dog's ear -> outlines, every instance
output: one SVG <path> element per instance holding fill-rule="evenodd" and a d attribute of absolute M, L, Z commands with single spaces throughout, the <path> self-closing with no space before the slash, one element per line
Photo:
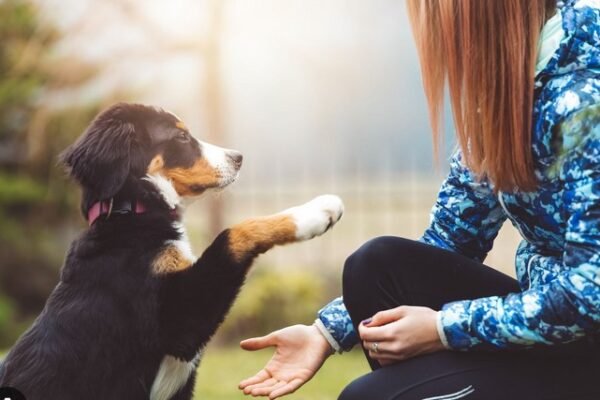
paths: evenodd
<path fill-rule="evenodd" d="M 80 138 L 60 155 L 61 162 L 65 165 L 69 174 L 97 199 L 108 199 L 114 196 L 121 189 L 130 173 L 131 167 L 130 155 L 133 144 L 136 140 L 136 129 L 134 121 L 128 117 L 126 105 L 117 105 L 100 114 L 91 124 Z"/>

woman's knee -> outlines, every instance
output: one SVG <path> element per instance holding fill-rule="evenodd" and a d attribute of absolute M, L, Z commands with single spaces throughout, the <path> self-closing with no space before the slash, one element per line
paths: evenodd
<path fill-rule="evenodd" d="M 386 277 L 389 273 L 390 268 L 397 268 L 402 264 L 401 259 L 403 254 L 407 254 L 416 242 L 398 237 L 388 236 L 383 236 L 369 240 L 347 258 L 344 266 L 343 277 L 343 284 L 344 296 L 351 295 L 357 287 L 363 289 L 379 282 Z"/>
<path fill-rule="evenodd" d="M 382 256 L 388 246 L 390 246 L 392 241 L 397 238 L 383 236 L 385 237 L 377 237 L 366 242 L 347 258 L 344 267 L 344 276 L 348 276 L 350 279 L 357 278 L 359 279 L 365 276 L 372 276 L 373 272 L 382 261 Z"/>

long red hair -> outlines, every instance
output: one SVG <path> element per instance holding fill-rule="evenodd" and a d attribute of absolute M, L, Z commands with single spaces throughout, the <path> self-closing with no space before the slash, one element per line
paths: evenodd
<path fill-rule="evenodd" d="M 443 112 L 444 90 L 447 84 L 457 136 L 465 164 L 478 176 L 488 178 L 497 190 L 533 190 L 536 186 L 531 148 L 532 114 L 534 75 L 540 32 L 546 18 L 556 5 L 556 1 L 542 0 L 406 0 L 420 59 L 423 82 L 428 104 L 436 151 L 442 134 L 440 124 Z"/>

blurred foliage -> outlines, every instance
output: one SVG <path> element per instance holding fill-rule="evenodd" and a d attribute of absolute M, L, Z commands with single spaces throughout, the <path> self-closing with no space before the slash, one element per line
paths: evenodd
<path fill-rule="evenodd" d="M 316 311 L 331 297 L 325 289 L 325 282 L 323 278 L 315 273 L 301 270 L 297 268 L 290 267 L 283 271 L 274 271 L 261 266 L 259 270 L 251 275 L 216 337 L 217 342 L 237 342 L 243 335 L 260 336 L 272 331 L 286 326 L 300 323 L 311 324 L 316 317 Z"/>
<path fill-rule="evenodd" d="M 28 206 L 44 200 L 45 190 L 39 183 L 28 177 L 17 177 L 1 173 L 0 174 L 0 186 L 2 189 L 0 192 L 0 206 L 4 209 L 11 207 Z"/>
<path fill-rule="evenodd" d="M 83 63 L 57 56 L 53 51 L 60 38 L 58 30 L 41 22 L 34 5 L 25 0 L 2 0 L 0 4 L 0 32 L 2 43 L 0 47 L 0 348 L 10 346 L 41 310 L 48 295 L 58 280 L 58 273 L 65 250 L 77 226 L 77 192 L 67 180 L 63 171 L 57 164 L 57 155 L 80 134 L 98 110 L 98 104 L 76 104 L 59 108 L 53 106 L 50 96 L 58 90 L 75 90 L 93 76 L 94 70 Z"/>
<path fill-rule="evenodd" d="M 55 32 L 48 28 L 43 28 L 38 24 L 34 9 L 31 5 L 22 1 L 12 0 L 0 1 L 0 33 L 2 40 L 2 46 L 0 46 L 0 86 L 0 119 L 1 123 L 0 138 L 16 139 L 27 127 L 30 115 L 35 106 L 32 101 L 37 92 L 42 88 L 44 82 L 48 78 L 38 64 L 38 56 L 44 47 L 51 45 L 55 38 Z"/>

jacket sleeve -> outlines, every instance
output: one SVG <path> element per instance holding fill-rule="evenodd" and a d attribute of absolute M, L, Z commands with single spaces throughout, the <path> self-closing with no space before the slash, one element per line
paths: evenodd
<path fill-rule="evenodd" d="M 425 243 L 456 252 L 478 261 L 483 261 L 493 245 L 493 241 L 506 218 L 506 216 L 498 199 L 487 180 L 478 180 L 468 168 L 462 164 L 462 156 L 460 152 L 456 152 L 451 160 L 449 174 L 441 187 L 435 204 L 431 212 L 431 220 L 430 225 L 420 240 Z"/>
<path fill-rule="evenodd" d="M 511 294 L 505 298 L 493 297 L 450 303 L 444 306 L 439 314 L 440 322 L 449 346 L 454 349 L 485 348 L 512 348 L 527 347 L 539 344 L 552 344 L 567 343 L 597 332 L 600 325 L 600 107 L 596 106 L 590 111 L 574 116 L 561 125 L 564 154 L 559 154 L 560 167 L 556 170 L 564 186 L 562 196 L 563 207 L 568 216 L 565 237 L 565 247 L 563 253 L 564 272 L 548 283 L 517 294 Z"/>
<path fill-rule="evenodd" d="M 319 311 L 316 323 L 317 327 L 329 342 L 334 349 L 339 352 L 348 351 L 358 342 L 358 336 L 354 329 L 350 316 L 343 302 L 343 298 L 340 297 L 333 300 Z"/>

